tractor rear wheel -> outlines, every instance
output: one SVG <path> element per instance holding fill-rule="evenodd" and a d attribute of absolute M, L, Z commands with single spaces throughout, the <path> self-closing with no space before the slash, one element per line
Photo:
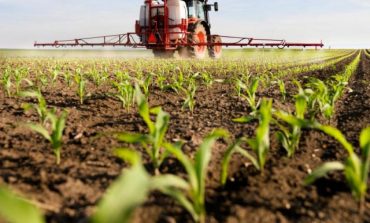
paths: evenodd
<path fill-rule="evenodd" d="M 206 28 L 201 23 L 197 23 L 193 28 L 189 30 L 190 33 L 188 37 L 188 40 L 190 44 L 194 44 L 201 43 L 206 44 L 208 43 L 207 39 L 207 35 Z M 205 46 L 190 46 L 182 48 L 179 51 L 180 56 L 183 57 L 187 57 L 199 59 L 203 59 L 206 55 L 207 49 L 207 45 L 203 45 Z"/>
<path fill-rule="evenodd" d="M 219 59 L 222 55 L 222 46 L 220 45 L 213 45 L 208 48 L 209 58 Z M 213 35 L 211 38 L 211 43 L 216 44 L 221 44 L 222 42 L 222 41 L 221 37 L 217 35 Z"/>
<path fill-rule="evenodd" d="M 163 50 L 153 49 L 153 53 L 155 58 L 159 58 L 160 60 L 160 58 L 165 59 L 173 58 L 174 56 L 175 51 L 171 50 Z"/>

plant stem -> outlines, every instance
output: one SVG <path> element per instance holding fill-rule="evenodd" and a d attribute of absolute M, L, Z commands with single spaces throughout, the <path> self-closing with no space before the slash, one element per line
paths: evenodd
<path fill-rule="evenodd" d="M 61 165 L 60 164 L 61 159 L 60 156 L 61 158 L 60 151 L 58 148 L 56 151 L 55 149 L 56 163 L 57 165 Z"/>

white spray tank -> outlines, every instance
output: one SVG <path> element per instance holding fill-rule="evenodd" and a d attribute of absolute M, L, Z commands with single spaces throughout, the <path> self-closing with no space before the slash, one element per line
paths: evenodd
<path fill-rule="evenodd" d="M 185 2 L 181 0 L 168 0 L 167 3 L 169 11 L 169 25 L 181 25 L 183 20 L 188 18 L 187 6 Z M 170 40 L 184 39 L 185 35 L 186 34 L 177 33 L 179 34 L 170 34 Z M 181 30 L 178 26 L 177 28 L 171 28 L 170 27 L 169 32 L 181 32 Z"/>
<path fill-rule="evenodd" d="M 169 21 L 168 21 L 170 26 L 175 25 L 181 25 L 183 19 L 187 19 L 188 17 L 187 7 L 185 2 L 181 0 L 168 0 L 167 3 L 169 14 Z M 150 17 L 149 19 L 149 3 L 146 4 L 141 6 L 140 13 L 140 26 L 143 33 L 147 32 L 147 28 L 145 28 L 149 26 Z M 164 16 L 164 8 L 156 8 L 152 9 L 152 16 L 160 15 Z M 178 33 L 180 34 L 171 34 L 170 36 L 170 40 L 182 39 L 186 35 Z M 168 30 L 170 31 L 168 32 L 181 32 L 181 28 L 172 28 Z M 152 1 L 152 5 L 159 6 L 164 5 L 158 1 Z M 145 44 L 147 41 L 147 35 L 142 35 L 142 40 Z"/>

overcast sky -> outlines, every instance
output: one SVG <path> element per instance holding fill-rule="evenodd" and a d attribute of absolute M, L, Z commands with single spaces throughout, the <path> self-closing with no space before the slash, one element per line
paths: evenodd
<path fill-rule="evenodd" d="M 313 41 L 317 42 L 321 40 L 328 46 L 335 48 L 370 48 L 370 0 L 218 0 L 220 12 L 211 12 L 212 31 L 216 34 L 243 36 L 263 38 L 281 38 L 290 41 Z M 0 48 L 32 48 L 33 41 L 51 41 L 57 39 L 69 39 L 77 37 L 85 37 L 106 34 L 116 34 L 134 31 L 134 21 L 138 18 L 139 8 L 144 0 L 13 0 L 0 0 Z"/>

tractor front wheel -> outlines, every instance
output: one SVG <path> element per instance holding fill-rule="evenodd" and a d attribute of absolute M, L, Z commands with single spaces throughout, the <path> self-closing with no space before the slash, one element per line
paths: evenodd
<path fill-rule="evenodd" d="M 183 57 L 187 57 L 191 58 L 202 59 L 206 56 L 207 48 L 208 48 L 206 44 L 209 42 L 207 40 L 207 35 L 206 28 L 201 23 L 197 23 L 190 31 L 189 29 L 190 35 L 189 33 L 188 39 L 190 46 L 182 48 L 179 51 L 180 56 Z M 204 44 L 206 45 L 190 45 L 192 44 Z"/>

